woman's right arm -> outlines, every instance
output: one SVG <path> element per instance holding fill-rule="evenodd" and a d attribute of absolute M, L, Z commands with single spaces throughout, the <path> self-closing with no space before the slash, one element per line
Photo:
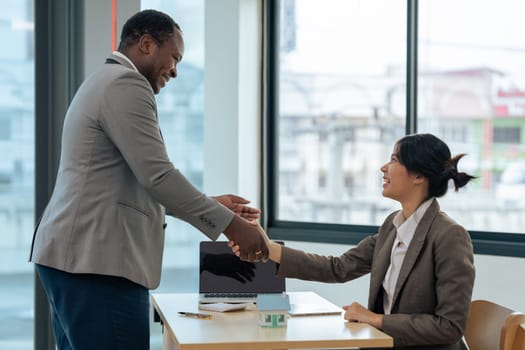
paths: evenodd
<path fill-rule="evenodd" d="M 282 245 L 273 241 L 269 240 L 267 241 L 266 241 L 269 248 L 269 259 L 279 264 L 280 264 L 281 260 L 282 250 Z M 267 239 L 266 233 L 263 234 L 266 236 Z"/>
<path fill-rule="evenodd" d="M 340 256 L 336 257 L 332 256 L 327 256 L 304 252 L 304 251 L 285 246 L 270 240 L 263 228 L 258 224 L 254 223 L 258 228 L 259 232 L 269 248 L 269 259 L 278 264 L 278 276 L 330 283 L 341 283 L 354 279 L 370 272 L 373 259 L 373 254 L 377 235 L 369 236 L 364 239 L 355 247 L 350 249 Z M 229 244 L 233 251 L 238 255 L 238 247 L 231 243 Z"/>

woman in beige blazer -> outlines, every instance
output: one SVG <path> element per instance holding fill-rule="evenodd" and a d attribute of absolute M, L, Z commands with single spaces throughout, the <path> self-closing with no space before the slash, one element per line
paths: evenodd
<path fill-rule="evenodd" d="M 453 181 L 456 191 L 468 183 L 473 177 L 457 170 L 457 164 L 463 154 L 451 158 L 450 150 L 444 142 L 430 134 L 417 134 L 404 137 L 397 142 L 389 161 L 380 168 L 383 174 L 383 196 L 396 200 L 401 204 L 401 210 L 390 214 L 381 226 L 378 233 L 364 239 L 356 246 L 338 257 L 322 256 L 301 251 L 270 242 L 270 259 L 280 263 L 278 274 L 287 277 L 332 283 L 349 281 L 371 272 L 368 308 L 356 303 L 344 306 L 346 320 L 368 323 L 382 330 L 393 337 L 395 349 L 466 349 L 462 339 L 468 316 L 475 274 L 471 240 L 466 230 L 441 211 L 437 199 L 447 192 L 449 180 Z M 264 231 L 260 230 L 264 237 L 268 239 Z"/>

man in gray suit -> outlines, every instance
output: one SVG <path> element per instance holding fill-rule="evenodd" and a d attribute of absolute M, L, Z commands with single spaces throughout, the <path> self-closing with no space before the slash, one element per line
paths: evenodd
<path fill-rule="evenodd" d="M 151 9 L 136 14 L 127 21 L 123 28 L 119 47 L 99 70 L 86 79 L 71 102 L 64 123 L 61 158 L 55 188 L 35 233 L 30 258 L 34 262 L 50 303 L 55 337 L 59 349 L 149 349 L 149 290 L 159 286 L 164 240 L 164 214 L 168 213 L 191 224 L 215 241 L 221 233 L 241 246 L 241 259 L 267 259 L 268 248 L 256 228 L 246 220 L 259 218 L 259 211 L 246 205 L 248 201 L 233 195 L 210 197 L 199 191 L 174 167 L 168 157 L 157 119 L 157 108 L 154 95 L 172 78 L 177 77 L 177 65 L 184 54 L 184 44 L 180 27 L 167 15 Z"/>

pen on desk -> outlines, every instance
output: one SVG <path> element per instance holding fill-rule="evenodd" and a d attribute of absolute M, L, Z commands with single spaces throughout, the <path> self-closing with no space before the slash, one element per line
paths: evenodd
<path fill-rule="evenodd" d="M 185 312 L 181 312 L 183 311 L 177 313 L 183 316 L 196 318 L 203 319 L 211 319 L 212 315 L 208 314 L 201 313 Z"/>

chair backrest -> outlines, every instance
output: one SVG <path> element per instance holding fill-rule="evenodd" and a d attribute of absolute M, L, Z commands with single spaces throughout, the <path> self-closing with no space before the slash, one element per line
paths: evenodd
<path fill-rule="evenodd" d="M 512 349 L 513 350 L 525 350 L 525 323 L 522 323 L 517 329 L 516 335 Z"/>
<path fill-rule="evenodd" d="M 506 350 L 525 350 L 525 314 L 517 312 L 515 312 L 507 318 L 503 327 L 501 339 L 501 349 Z"/>
<path fill-rule="evenodd" d="M 521 323 L 525 322 L 525 315 L 503 306 L 486 300 L 476 300 L 471 302 L 471 307 L 466 329 L 465 330 L 465 339 L 470 350 L 513 350 L 512 348 Z"/>
<path fill-rule="evenodd" d="M 508 316 L 512 314 L 513 310 L 486 300 L 474 300 L 470 305 L 470 311 L 465 332 L 465 339 L 470 350 L 496 350 L 500 349 L 501 330 Z"/>

